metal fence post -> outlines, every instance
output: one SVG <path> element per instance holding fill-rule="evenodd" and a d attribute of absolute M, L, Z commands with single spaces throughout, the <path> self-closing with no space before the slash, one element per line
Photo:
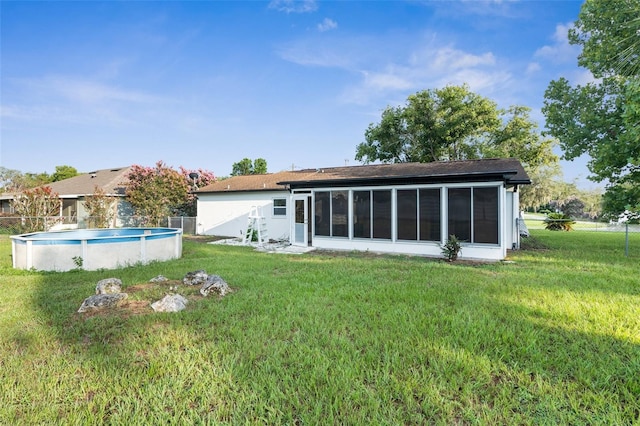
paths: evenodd
<path fill-rule="evenodd" d="M 627 221 L 625 224 L 625 256 L 628 257 L 629 247 L 629 225 Z"/>

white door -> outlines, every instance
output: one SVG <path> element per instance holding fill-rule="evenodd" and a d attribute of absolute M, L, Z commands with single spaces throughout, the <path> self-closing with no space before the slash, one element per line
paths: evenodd
<path fill-rule="evenodd" d="M 310 211 L 310 196 L 299 196 L 294 198 L 294 234 L 293 245 L 306 246 L 310 245 L 311 240 L 310 235 L 309 217 Z"/>

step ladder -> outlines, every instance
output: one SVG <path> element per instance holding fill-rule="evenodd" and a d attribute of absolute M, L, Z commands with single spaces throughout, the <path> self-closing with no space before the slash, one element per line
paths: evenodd
<path fill-rule="evenodd" d="M 264 245 L 268 241 L 268 237 L 266 219 L 262 211 L 262 207 L 256 206 L 252 206 L 249 214 L 247 228 L 243 240 L 243 244 L 251 244 L 253 239 L 253 235 L 257 235 L 257 245 L 260 247 Z"/>

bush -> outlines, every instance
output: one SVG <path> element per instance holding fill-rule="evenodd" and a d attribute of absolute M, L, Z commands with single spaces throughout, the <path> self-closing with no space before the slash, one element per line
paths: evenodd
<path fill-rule="evenodd" d="M 575 221 L 565 214 L 561 213 L 549 213 L 544 221 L 545 225 L 545 229 L 555 231 L 569 231 L 573 230 L 573 224 L 575 224 Z"/>
<path fill-rule="evenodd" d="M 443 246 L 442 248 L 442 252 L 446 259 L 450 262 L 457 260 L 458 255 L 461 249 L 461 241 L 454 235 L 450 235 L 449 238 Z"/>

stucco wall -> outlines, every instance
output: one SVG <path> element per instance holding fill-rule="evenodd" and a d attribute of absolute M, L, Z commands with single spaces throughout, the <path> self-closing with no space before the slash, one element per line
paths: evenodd
<path fill-rule="evenodd" d="M 291 205 L 288 191 L 257 191 L 255 192 L 221 193 L 211 194 L 199 194 L 197 204 L 197 235 L 212 235 L 228 237 L 242 237 L 246 231 L 250 211 L 253 206 L 262 207 L 262 211 L 267 223 L 268 237 L 272 239 L 289 239 Z M 277 198 L 283 198 L 287 200 L 286 215 L 278 216 L 273 216 L 273 201 Z"/>

